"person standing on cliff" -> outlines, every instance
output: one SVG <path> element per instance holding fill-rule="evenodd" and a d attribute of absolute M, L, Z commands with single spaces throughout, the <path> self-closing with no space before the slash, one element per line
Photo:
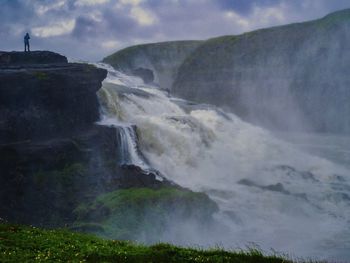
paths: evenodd
<path fill-rule="evenodd" d="M 25 53 L 27 50 L 29 53 L 30 49 L 29 40 L 30 38 L 29 33 L 26 33 L 26 35 L 24 37 Z"/>

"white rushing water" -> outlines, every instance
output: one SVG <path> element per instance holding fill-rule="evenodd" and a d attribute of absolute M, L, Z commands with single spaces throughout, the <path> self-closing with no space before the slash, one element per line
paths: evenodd
<path fill-rule="evenodd" d="M 164 240 L 180 243 L 187 239 L 188 244 L 209 245 L 213 246 L 219 244 L 229 248 L 243 247 L 253 241 L 263 249 L 268 251 L 272 248 L 278 251 L 297 256 L 343 260 L 350 259 L 350 168 L 302 150 L 263 129 L 244 122 L 233 114 L 224 112 L 210 105 L 195 105 L 182 100 L 169 97 L 166 93 L 150 85 L 146 85 L 138 78 L 125 75 L 105 65 L 97 65 L 108 69 L 109 73 L 99 93 L 103 116 L 102 123 L 129 126 L 134 123 L 137 127 L 140 149 L 146 160 L 141 160 L 136 153 L 127 161 L 139 165 L 148 165 L 158 170 L 169 179 L 194 191 L 204 191 L 219 205 L 220 210 L 215 216 L 218 223 L 226 227 L 225 233 L 213 233 L 204 240 L 202 236 L 191 232 L 185 237 Z M 133 138 L 126 133 L 127 144 L 125 148 L 131 151 L 137 147 Z"/>

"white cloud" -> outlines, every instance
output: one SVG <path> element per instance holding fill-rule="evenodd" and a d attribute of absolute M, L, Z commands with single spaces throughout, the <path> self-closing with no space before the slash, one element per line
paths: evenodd
<path fill-rule="evenodd" d="M 32 31 L 35 36 L 45 38 L 47 37 L 58 36 L 70 33 L 74 29 L 75 25 L 75 21 L 76 20 L 72 19 L 71 20 L 67 20 L 54 24 L 48 26 L 38 27 L 33 28 Z"/>
<path fill-rule="evenodd" d="M 131 8 L 130 13 L 131 17 L 137 21 L 141 26 L 149 26 L 154 24 L 157 20 L 157 19 L 151 12 L 141 8 L 142 7 L 135 6 Z"/>
<path fill-rule="evenodd" d="M 131 5 L 136 6 L 140 4 L 140 3 L 144 1 L 142 0 L 120 0 L 120 4 L 127 5 Z"/>
<path fill-rule="evenodd" d="M 288 23 L 288 9 L 290 13 L 290 10 L 283 2 L 278 5 L 269 7 L 263 7 L 254 5 L 251 13 L 247 16 L 240 15 L 239 13 L 232 11 L 225 11 L 224 16 L 227 20 L 231 22 L 233 26 L 235 26 L 240 29 L 240 32 L 253 30 L 259 28 L 266 27 Z"/>
<path fill-rule="evenodd" d="M 234 0 L 228 5 L 222 5 L 223 0 L 169 0 L 163 1 L 155 0 L 47 0 L 43 1 L 19 0 L 20 5 L 12 5 L 12 1 L 5 1 L 6 5 L 1 4 L 0 13 L 0 21 L 3 30 L 0 30 L 0 36 L 5 39 L 4 46 L 9 47 L 16 46 L 23 33 L 30 31 L 36 39 L 36 45 L 51 49 L 61 50 L 63 54 L 76 56 L 78 54 L 75 47 L 82 47 L 79 51 L 79 56 L 96 60 L 110 53 L 112 49 L 116 49 L 134 44 L 184 39 L 203 39 L 223 35 L 237 34 L 261 28 L 314 19 L 336 10 L 349 7 L 349 0 L 275 0 L 271 1 L 245 0 L 243 5 L 248 8 L 243 13 L 241 8 L 243 0 L 239 1 Z M 54 41 L 49 37 L 55 37 Z"/>
<path fill-rule="evenodd" d="M 73 4 L 76 6 L 90 6 L 102 4 L 108 3 L 111 0 L 78 0 Z"/>
<path fill-rule="evenodd" d="M 91 19 L 97 22 L 102 22 L 103 20 L 103 16 L 101 12 L 97 11 L 96 12 L 92 12 L 87 16 Z"/>
<path fill-rule="evenodd" d="M 101 47 L 105 49 L 115 49 L 119 47 L 120 46 L 120 42 L 119 42 L 115 40 L 110 40 L 108 41 L 104 41 L 101 43 Z"/>
<path fill-rule="evenodd" d="M 227 11 L 226 13 L 225 11 L 225 15 L 224 17 L 228 20 L 240 26 L 244 30 L 249 30 L 250 26 L 249 20 L 241 16 L 235 12 L 231 11 Z"/>
<path fill-rule="evenodd" d="M 141 8 L 141 4 L 146 1 L 144 0 L 119 0 L 114 6 L 115 13 L 122 13 L 126 14 L 134 20 L 141 26 L 150 26 L 154 24 L 158 21 L 158 20 L 155 14 L 149 10 L 142 7 Z"/>
<path fill-rule="evenodd" d="M 60 9 L 61 8 L 65 5 L 66 1 L 64 0 L 63 0 L 47 5 L 48 4 L 44 5 L 39 4 L 36 8 L 36 11 L 38 15 L 42 15 L 49 11 L 54 10 Z"/>
<path fill-rule="evenodd" d="M 265 26 L 267 25 L 269 26 L 275 24 L 281 24 L 285 22 L 286 22 L 286 12 L 288 12 L 288 8 L 286 8 L 285 4 L 281 3 L 280 5 L 271 7 L 261 7 L 255 6 L 253 10 L 252 18 L 254 22 L 255 23 L 259 25 Z"/>

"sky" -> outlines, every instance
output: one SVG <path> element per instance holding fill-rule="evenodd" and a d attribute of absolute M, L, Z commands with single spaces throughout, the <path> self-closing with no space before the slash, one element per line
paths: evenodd
<path fill-rule="evenodd" d="M 334 11 L 350 7 L 350 0 L 0 0 L 0 50 L 23 50 L 23 36 L 27 31 L 31 36 L 31 50 L 51 50 L 62 54 L 72 59 L 78 59 L 90 61 L 100 61 L 104 57 L 125 47 L 138 44 L 174 40 L 207 39 L 216 36 L 238 34 L 256 29 L 296 22 L 300 22 L 320 18 Z"/>

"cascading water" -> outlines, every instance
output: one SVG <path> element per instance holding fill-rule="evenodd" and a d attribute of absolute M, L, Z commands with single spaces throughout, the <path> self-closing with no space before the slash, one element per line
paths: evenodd
<path fill-rule="evenodd" d="M 136 165 L 144 169 L 148 168 L 143 158 L 138 151 L 136 134 L 134 128 L 131 126 L 119 126 L 119 130 L 118 135 L 121 137 L 119 138 L 120 144 L 120 150 L 121 154 L 120 165 Z"/>
<path fill-rule="evenodd" d="M 119 145 L 119 165 L 134 165 L 138 166 L 144 170 L 150 169 L 146 162 L 144 158 L 138 148 L 137 141 L 137 137 L 134 125 L 126 122 L 121 122 L 121 116 L 122 112 L 118 106 L 118 93 L 111 93 L 103 89 L 100 93 L 100 101 L 102 105 L 101 113 L 102 117 L 100 124 L 112 126 L 117 127 L 117 134 Z M 119 76 L 120 74 L 107 65 L 98 64 L 98 66 L 108 69 L 109 73 L 109 79 L 113 79 L 115 83 L 123 84 L 123 82 L 118 82 Z M 133 83 L 126 82 L 127 85 L 131 85 Z"/>
<path fill-rule="evenodd" d="M 102 123 L 126 127 L 120 134 L 125 158 L 123 162 L 138 165 L 144 168 L 151 167 L 158 170 L 169 179 L 180 185 L 196 191 L 204 191 L 219 205 L 220 210 L 215 216 L 219 225 L 225 226 L 225 231 L 214 232 L 204 239 L 202 233 L 187 232 L 177 233 L 176 237 L 166 236 L 163 241 L 185 244 L 214 245 L 220 244 L 228 248 L 241 247 L 253 242 L 266 250 L 272 248 L 282 252 L 293 253 L 299 256 L 336 259 L 350 259 L 350 169 L 328 160 L 302 151 L 291 144 L 278 139 L 268 131 L 244 122 L 233 114 L 228 113 L 209 105 L 198 105 L 170 97 L 164 92 L 150 85 L 146 85 L 138 78 L 125 75 L 103 64 L 98 64 L 110 71 L 99 93 L 103 117 Z M 136 142 L 136 135 L 130 123 L 138 127 L 140 154 Z"/>

